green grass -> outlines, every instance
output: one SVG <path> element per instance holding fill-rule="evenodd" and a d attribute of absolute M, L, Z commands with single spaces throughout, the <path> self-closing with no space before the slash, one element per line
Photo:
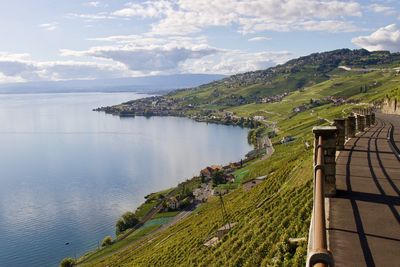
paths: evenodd
<path fill-rule="evenodd" d="M 153 232 L 158 229 L 163 225 L 167 223 L 175 216 L 180 212 L 177 211 L 173 212 L 169 212 L 159 213 L 154 216 L 153 219 L 145 223 L 142 227 L 135 231 L 125 238 L 107 247 L 92 252 L 80 258 L 81 263 L 82 261 L 82 266 L 86 266 L 88 264 L 92 265 L 92 264 L 96 265 L 103 257 L 111 255 L 116 252 L 129 247 L 132 243 L 145 236 Z"/>
<path fill-rule="evenodd" d="M 151 200 L 148 202 L 146 202 L 139 206 L 136 211 L 135 214 L 139 217 L 137 218 L 142 218 L 144 216 L 151 210 L 160 203 L 156 200 Z"/>
<path fill-rule="evenodd" d="M 99 250 L 94 251 L 82 257 L 81 256 L 80 262 L 83 262 L 79 265 L 82 266 L 86 266 L 87 263 L 94 264 L 103 257 L 111 255 L 117 251 L 119 251 L 124 248 L 125 248 L 130 245 L 134 242 L 150 233 L 154 231 L 160 227 L 160 225 L 151 225 L 153 226 L 144 227 L 140 228 L 124 239 L 117 242 L 111 245 L 106 247 Z"/>
<path fill-rule="evenodd" d="M 172 211 L 170 212 L 165 212 L 157 213 L 157 214 L 153 216 L 153 219 L 161 218 L 166 217 L 173 217 L 177 215 L 178 213 L 179 215 L 179 211 Z"/>
<path fill-rule="evenodd" d="M 235 182 L 238 183 L 242 183 L 242 182 L 246 177 L 248 175 L 249 171 L 245 166 L 244 168 L 236 170 L 234 174 L 235 176 Z"/>
<path fill-rule="evenodd" d="M 165 224 L 169 222 L 173 219 L 173 216 L 164 216 L 162 217 L 154 218 L 146 222 L 143 226 L 144 227 L 157 226 L 157 225 L 160 226 Z"/>

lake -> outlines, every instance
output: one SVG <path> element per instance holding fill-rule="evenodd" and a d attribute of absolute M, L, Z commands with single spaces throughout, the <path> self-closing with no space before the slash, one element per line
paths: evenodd
<path fill-rule="evenodd" d="M 24 266 L 57 266 L 64 257 L 77 257 L 94 248 L 107 235 L 114 235 L 114 226 L 117 219 L 123 212 L 135 209 L 144 199 L 146 194 L 174 186 L 186 179 L 198 174 L 201 168 L 211 164 L 222 164 L 239 160 L 252 148 L 247 143 L 247 130 L 238 127 L 199 123 L 185 118 L 165 117 L 151 117 L 120 118 L 91 110 L 100 106 L 115 104 L 144 96 L 133 93 L 72 93 L 68 94 L 22 94 L 0 95 L 0 266 L 15 267 Z"/>

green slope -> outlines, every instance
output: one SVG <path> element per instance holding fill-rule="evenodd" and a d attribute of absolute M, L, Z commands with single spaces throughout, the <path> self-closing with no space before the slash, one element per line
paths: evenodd
<path fill-rule="evenodd" d="M 283 132 L 294 135 L 299 138 L 293 143 L 286 145 L 276 145 L 274 155 L 266 160 L 258 160 L 245 167 L 249 171 L 246 179 L 254 178 L 263 175 L 270 174 L 266 181 L 247 192 L 241 187 L 224 197 L 230 221 L 238 223 L 228 235 L 215 247 L 211 248 L 206 247 L 202 244 L 213 236 L 214 232 L 223 225 L 220 203 L 217 198 L 199 208 L 190 216 L 181 222 L 154 237 L 143 240 L 139 244 L 135 244 L 129 249 L 100 260 L 91 262 L 88 266 L 304 266 L 306 251 L 306 241 L 295 245 L 290 245 L 287 238 L 307 237 L 312 204 L 312 151 L 304 148 L 303 140 L 312 141 L 311 128 L 319 123 L 318 117 L 303 112 L 291 120 L 283 121 L 279 124 Z M 320 107 L 319 114 L 331 118 L 341 115 L 343 106 L 338 107 Z"/>
<path fill-rule="evenodd" d="M 329 77 L 320 79 L 307 78 L 310 71 L 298 71 L 299 78 L 304 77 L 308 81 L 302 90 L 295 90 L 280 102 L 264 104 L 249 103 L 231 106 L 225 101 L 217 102 L 233 94 L 248 99 L 266 89 L 258 84 L 242 86 L 233 89 L 221 84 L 208 85 L 195 89 L 177 91 L 166 96 L 197 105 L 191 113 L 199 112 L 206 107 L 222 108 L 244 117 L 262 115 L 269 121 L 277 122 L 278 136 L 272 140 L 275 144 L 275 153 L 268 159 L 258 159 L 251 162 L 238 172 L 243 173 L 241 179 L 246 180 L 265 175 L 269 175 L 265 181 L 249 191 L 245 191 L 241 186 L 224 196 L 224 200 L 230 221 L 238 224 L 213 248 L 204 246 L 204 242 L 211 238 L 223 224 L 220 202 L 217 197 L 199 207 L 189 216 L 175 225 L 152 236 L 145 237 L 138 242 L 133 242 L 122 250 L 98 257 L 82 266 L 305 266 L 307 241 L 291 244 L 288 238 L 307 237 L 312 205 L 312 149 L 305 149 L 304 141 L 312 144 L 313 139 L 311 131 L 313 126 L 327 124 L 325 119 L 329 120 L 346 115 L 356 103 L 362 104 L 379 101 L 387 94 L 398 94 L 400 76 L 391 68 L 397 65 L 391 60 L 383 61 L 380 56 L 388 54 L 368 54 L 358 58 L 356 62 L 381 62 L 381 70 L 371 70 L 365 73 L 358 71 L 341 71 L 330 66 L 318 66 L 329 71 Z M 342 97 L 353 103 L 336 106 L 329 103 L 298 113 L 293 113 L 293 108 L 309 103 L 311 99 L 322 99 L 329 96 Z M 289 144 L 283 145 L 278 142 L 285 135 L 295 136 L 296 140 Z M 281 83 L 287 89 L 294 78 Z M 218 88 L 219 96 L 214 92 Z"/>
<path fill-rule="evenodd" d="M 233 106 L 237 106 L 238 102 L 234 98 L 243 98 L 244 103 L 251 103 L 261 98 L 298 90 L 302 88 L 311 86 L 338 76 L 351 76 L 360 72 L 388 68 L 398 67 L 400 63 L 400 53 L 390 53 L 386 51 L 374 52 L 369 52 L 363 49 L 359 50 L 340 49 L 329 52 L 318 53 L 292 60 L 284 64 L 264 70 L 234 75 L 218 81 L 195 88 L 189 89 L 185 89 L 170 93 L 169 97 L 183 99 L 185 104 L 214 104 L 220 107 Z M 345 72 L 337 68 L 340 66 L 346 66 L 358 71 Z"/>

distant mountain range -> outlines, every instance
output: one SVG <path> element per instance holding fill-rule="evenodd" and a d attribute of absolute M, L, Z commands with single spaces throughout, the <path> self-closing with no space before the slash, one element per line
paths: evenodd
<path fill-rule="evenodd" d="M 176 89 L 189 88 L 212 82 L 224 78 L 224 75 L 212 74 L 178 74 L 174 75 L 164 75 L 126 78 L 89 80 L 52 81 L 34 82 L 20 83 L 4 84 L 0 84 L 0 93 L 56 93 L 79 92 L 130 92 L 153 93 L 160 93 L 170 91 Z"/>

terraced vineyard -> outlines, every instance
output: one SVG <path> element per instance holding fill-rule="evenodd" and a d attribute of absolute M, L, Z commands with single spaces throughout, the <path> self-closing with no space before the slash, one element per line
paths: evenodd
<path fill-rule="evenodd" d="M 275 153 L 267 159 L 257 159 L 247 164 L 240 171 L 240 178 L 244 181 L 261 176 L 268 175 L 267 179 L 248 191 L 240 186 L 223 197 L 228 216 L 228 221 L 237 224 L 213 247 L 208 247 L 203 244 L 215 235 L 217 229 L 224 225 L 221 204 L 218 197 L 199 207 L 188 217 L 163 231 L 143 238 L 138 242 L 134 242 L 127 248 L 83 264 L 82 266 L 305 266 L 308 231 L 312 206 L 312 148 L 304 144 L 314 142 L 311 130 L 313 126 L 327 124 L 334 118 L 345 116 L 356 104 L 361 105 L 383 99 L 385 95 L 395 91 L 398 86 L 399 75 L 390 68 L 362 73 L 354 71 L 347 72 L 332 70 L 330 78 L 291 93 L 280 102 L 261 104 L 253 103 L 225 108 L 238 116 L 248 117 L 258 115 L 265 116 L 268 123 L 276 123 L 278 136 L 274 137 Z M 331 102 L 324 102 L 319 105 L 300 112 L 293 112 L 294 108 L 310 102 L 310 99 L 322 99 L 326 97 L 344 98 L 345 102 L 338 105 Z M 213 88 L 200 88 L 195 99 L 206 98 Z M 193 96 L 194 92 L 180 91 L 167 97 L 175 98 Z M 287 135 L 294 136 L 295 140 L 287 144 L 280 144 L 278 140 Z M 291 238 L 302 238 L 295 241 Z"/>
<path fill-rule="evenodd" d="M 244 167 L 243 171 L 247 171 L 244 180 L 270 174 L 266 181 L 247 192 L 241 187 L 226 195 L 224 199 L 230 222 L 237 223 L 229 233 L 214 247 L 208 248 L 203 244 L 212 237 L 217 229 L 224 225 L 220 203 L 217 197 L 208 203 L 201 206 L 189 217 L 168 229 L 154 236 L 150 236 L 132 244 L 127 250 L 123 250 L 111 256 L 90 262 L 83 266 L 303 266 L 305 262 L 306 250 L 306 241 L 290 245 L 289 238 L 307 237 L 312 204 L 312 151 L 304 147 L 304 141 L 312 142 L 311 128 L 322 122 L 315 114 L 307 113 L 302 113 L 289 120 L 284 120 L 279 124 L 282 132 L 296 136 L 296 141 L 285 145 L 276 145 L 276 151 L 269 159 L 255 161 Z M 335 107 L 330 106 L 317 108 L 314 113 L 331 118 L 340 116 L 345 106 Z"/>

